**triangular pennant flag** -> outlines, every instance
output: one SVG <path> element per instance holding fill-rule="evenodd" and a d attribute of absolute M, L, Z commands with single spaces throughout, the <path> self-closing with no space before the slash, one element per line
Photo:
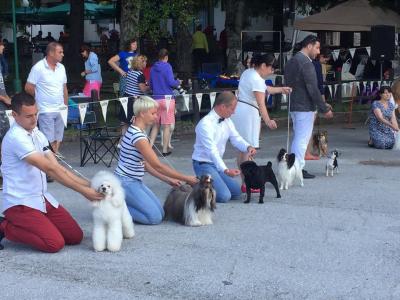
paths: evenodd
<path fill-rule="evenodd" d="M 366 91 L 367 86 L 368 82 L 367 81 L 363 81 L 363 91 Z"/>
<path fill-rule="evenodd" d="M 288 52 L 286 55 L 287 61 L 291 59 L 293 55 L 291 54 L 293 53 Z"/>
<path fill-rule="evenodd" d="M 212 92 L 211 91 L 210 96 L 211 109 L 213 108 L 216 97 L 216 92 Z"/>
<path fill-rule="evenodd" d="M 5 113 L 6 111 L 6 115 L 8 119 L 10 127 L 14 124 L 15 120 L 13 116 L 12 115 L 12 110 L 6 110 Z"/>
<path fill-rule="evenodd" d="M 334 49 L 332 53 L 333 55 L 333 59 L 336 61 L 338 59 L 340 51 L 340 49 L 335 49 L 335 51 Z"/>
<path fill-rule="evenodd" d="M 286 94 L 282 94 L 281 103 L 287 103 L 287 95 Z"/>
<path fill-rule="evenodd" d="M 252 58 L 253 54 L 254 53 L 249 51 L 248 53 L 248 57 L 251 58 Z"/>
<path fill-rule="evenodd" d="M 186 95 L 183 95 L 184 99 L 184 103 L 187 110 L 188 112 L 189 110 L 189 102 L 190 98 L 189 100 L 190 96 L 188 94 L 184 94 Z"/>
<path fill-rule="evenodd" d="M 239 92 L 239 90 L 235 90 L 234 93 L 235 93 L 235 97 L 238 98 Z"/>
<path fill-rule="evenodd" d="M 353 48 L 351 48 L 349 49 L 352 59 L 354 57 L 355 51 L 357 49 Z"/>
<path fill-rule="evenodd" d="M 201 108 L 202 98 L 203 94 L 201 93 L 197 93 L 195 94 L 198 104 L 199 111 Z"/>
<path fill-rule="evenodd" d="M 280 53 L 274 53 L 274 56 L 277 61 L 280 55 Z"/>
<path fill-rule="evenodd" d="M 127 111 L 128 97 L 121 97 L 123 98 L 119 98 L 119 100 L 122 106 L 125 113 L 126 118 L 127 116 Z"/>
<path fill-rule="evenodd" d="M 382 81 L 377 81 L 378 90 L 379 88 L 380 90 L 381 82 Z"/>
<path fill-rule="evenodd" d="M 82 103 L 78 104 L 78 107 L 80 115 L 81 124 L 83 125 L 83 124 L 85 117 L 88 105 L 87 103 Z"/>
<path fill-rule="evenodd" d="M 67 126 L 68 111 L 68 107 L 65 105 L 61 105 L 59 108 L 61 117 L 64 123 L 65 129 Z"/>
<path fill-rule="evenodd" d="M 227 49 L 226 50 L 226 55 L 228 56 L 229 55 L 229 51 L 231 50 Z"/>
<path fill-rule="evenodd" d="M 356 85 L 359 93 L 360 91 L 361 93 L 360 86 L 360 82 L 358 81 L 357 80 Z"/>
<path fill-rule="evenodd" d="M 106 122 L 107 112 L 109 100 L 102 100 L 101 102 L 100 100 L 100 105 L 102 110 L 102 114 L 105 122 Z"/>
<path fill-rule="evenodd" d="M 170 95 L 165 95 L 166 104 L 167 114 L 168 114 L 171 101 L 172 96 Z"/>
<path fill-rule="evenodd" d="M 334 95 L 336 95 L 336 92 L 337 94 L 339 84 L 335 84 L 334 86 L 335 90 L 335 94 Z"/>
<path fill-rule="evenodd" d="M 365 48 L 369 56 L 371 55 L 371 47 L 369 46 Z"/>
<path fill-rule="evenodd" d="M 333 86 L 329 85 L 327 86 L 331 97 L 333 97 L 332 91 L 332 87 Z"/>
<path fill-rule="evenodd" d="M 236 55 L 237 59 L 239 59 L 241 54 L 241 50 L 236 50 Z"/>

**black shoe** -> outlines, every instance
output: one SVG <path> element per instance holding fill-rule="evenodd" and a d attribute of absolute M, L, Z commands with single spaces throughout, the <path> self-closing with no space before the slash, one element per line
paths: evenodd
<path fill-rule="evenodd" d="M 0 250 L 3 250 L 4 248 L 4 247 L 1 243 L 1 242 L 4 237 L 5 236 L 3 232 L 0 231 Z M 0 225 L 5 218 L 4 217 L 0 217 Z"/>
<path fill-rule="evenodd" d="M 315 178 L 315 175 L 313 175 L 309 173 L 305 170 L 302 170 L 303 178 L 306 179 L 311 179 Z"/>
<path fill-rule="evenodd" d="M 47 175 L 46 176 L 47 183 L 51 183 L 54 182 L 54 179 Z"/>
<path fill-rule="evenodd" d="M 163 151 L 162 155 L 165 157 L 168 156 L 173 152 L 170 151 L 165 153 Z"/>

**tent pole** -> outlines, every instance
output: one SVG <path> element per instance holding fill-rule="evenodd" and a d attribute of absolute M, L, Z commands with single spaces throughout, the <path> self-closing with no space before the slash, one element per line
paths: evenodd
<path fill-rule="evenodd" d="M 15 71 L 14 88 L 15 92 L 17 93 L 21 92 L 22 89 L 21 85 L 21 81 L 19 77 L 19 66 L 18 55 L 17 38 L 16 17 L 16 8 L 15 4 L 16 0 L 12 0 L 12 9 L 13 29 L 13 33 L 14 53 L 14 67 Z"/>

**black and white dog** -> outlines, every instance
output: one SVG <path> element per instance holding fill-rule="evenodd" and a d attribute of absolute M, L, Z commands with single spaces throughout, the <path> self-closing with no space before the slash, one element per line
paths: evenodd
<path fill-rule="evenodd" d="M 337 159 L 339 155 L 339 151 L 336 149 L 332 151 L 331 152 L 331 153 L 326 164 L 326 176 L 330 176 L 329 175 L 333 177 L 333 174 L 336 169 L 336 171 L 337 175 L 339 173 L 338 166 L 338 161 Z"/>
<path fill-rule="evenodd" d="M 279 152 L 277 157 L 278 163 L 278 178 L 280 185 L 280 189 L 284 189 L 287 190 L 289 186 L 293 184 L 296 178 L 300 181 L 300 186 L 304 186 L 303 179 L 303 175 L 299 163 L 296 159 L 294 153 L 288 154 L 286 150 L 282 148 Z"/>
<path fill-rule="evenodd" d="M 212 179 L 210 175 L 203 175 L 198 183 L 192 187 L 190 185 L 186 184 L 173 188 L 168 195 L 164 204 L 165 218 L 166 220 L 170 220 L 189 226 L 197 226 L 213 224 L 212 217 L 213 212 L 216 207 L 216 193 L 212 185 Z"/>
<path fill-rule="evenodd" d="M 246 185 L 247 200 L 243 203 L 249 203 L 251 198 L 251 189 L 260 189 L 259 203 L 264 203 L 263 200 L 265 192 L 265 183 L 269 182 L 273 185 L 275 189 L 277 194 L 277 198 L 281 198 L 280 192 L 278 188 L 278 184 L 274 173 L 272 167 L 272 163 L 269 161 L 266 165 L 262 166 L 258 166 L 254 161 L 244 161 L 240 166 L 242 172 L 244 176 L 244 180 Z"/>

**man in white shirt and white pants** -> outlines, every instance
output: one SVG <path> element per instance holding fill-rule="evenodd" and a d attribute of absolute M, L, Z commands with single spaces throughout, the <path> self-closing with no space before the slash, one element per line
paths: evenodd
<path fill-rule="evenodd" d="M 230 118 L 237 106 L 237 100 L 235 96 L 232 92 L 223 92 L 217 96 L 214 107 L 205 117 L 203 117 L 196 127 L 196 139 L 192 156 L 194 173 L 198 176 L 208 174 L 212 176 L 213 180 L 213 186 L 216 191 L 217 202 L 224 203 L 234 199 L 240 198 L 241 192 L 239 183 L 232 178 L 240 175 L 240 170 L 236 169 L 229 169 L 224 162 L 222 158 L 225 151 L 227 139 L 229 139 L 232 145 L 240 151 L 246 152 L 251 156 L 256 155 L 256 150 L 240 136 Z"/>
<path fill-rule="evenodd" d="M 64 56 L 63 48 L 61 44 L 54 42 L 50 42 L 46 49 L 46 57 L 38 62 L 32 67 L 25 86 L 25 91 L 29 94 L 35 97 L 39 110 L 39 116 L 38 121 L 40 129 L 47 138 L 55 152 L 58 154 L 60 145 L 63 138 L 64 128 L 64 123 L 60 112 L 64 105 L 68 105 L 68 99 L 67 80 L 65 68 L 61 63 Z"/>

